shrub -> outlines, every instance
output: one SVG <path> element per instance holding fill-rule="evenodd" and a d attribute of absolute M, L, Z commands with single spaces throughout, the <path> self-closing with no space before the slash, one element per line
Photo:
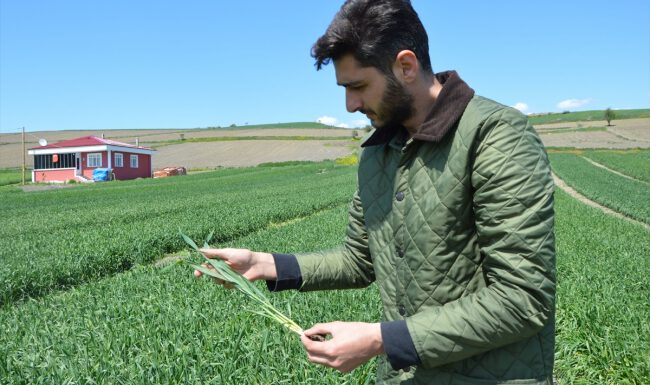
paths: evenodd
<path fill-rule="evenodd" d="M 342 165 L 349 166 L 358 164 L 358 159 L 357 155 L 352 154 L 344 157 L 337 158 L 334 162 L 338 165 Z"/>
<path fill-rule="evenodd" d="M 615 119 L 616 118 L 616 114 L 615 113 L 611 108 L 607 108 L 604 113 L 604 117 L 607 122 L 607 126 L 611 126 L 611 121 Z"/>

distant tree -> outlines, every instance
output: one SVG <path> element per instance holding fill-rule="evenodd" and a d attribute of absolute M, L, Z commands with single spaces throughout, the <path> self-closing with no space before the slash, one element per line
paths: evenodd
<path fill-rule="evenodd" d="M 615 113 L 611 108 L 607 108 L 604 113 L 604 117 L 607 122 L 607 126 L 611 126 L 611 121 L 615 119 L 616 117 Z"/>

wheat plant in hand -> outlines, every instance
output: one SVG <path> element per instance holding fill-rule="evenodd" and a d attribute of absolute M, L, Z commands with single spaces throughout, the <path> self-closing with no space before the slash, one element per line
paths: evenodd
<path fill-rule="evenodd" d="M 274 307 L 264 293 L 253 283 L 234 270 L 223 260 L 218 258 L 212 259 L 206 257 L 201 253 L 199 248 L 193 240 L 181 232 L 181 235 L 187 244 L 194 250 L 203 256 L 209 264 L 215 269 L 213 270 L 197 264 L 187 263 L 193 268 L 208 276 L 221 280 L 231 285 L 236 289 L 246 295 L 249 299 L 258 304 L 261 310 L 248 310 L 251 312 L 270 319 L 282 325 L 298 335 L 303 335 L 303 329 L 295 322 Z M 204 248 L 209 248 L 208 242 L 212 237 L 212 232 L 206 240 L 204 244 Z"/>

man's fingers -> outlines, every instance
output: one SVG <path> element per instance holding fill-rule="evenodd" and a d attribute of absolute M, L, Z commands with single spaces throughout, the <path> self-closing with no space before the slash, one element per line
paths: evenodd
<path fill-rule="evenodd" d="M 303 344 L 311 360 L 312 357 L 329 358 L 331 355 L 328 349 L 329 349 L 331 344 L 324 337 L 324 335 L 318 334 L 307 334 L 306 330 L 301 337 L 301 341 Z M 320 340 L 316 339 L 319 337 L 323 339 Z"/>
<path fill-rule="evenodd" d="M 199 270 L 194 270 L 194 273 L 193 273 L 196 278 L 200 278 L 203 276 L 203 272 L 202 272 Z M 202 263 L 201 266 L 209 270 L 215 270 L 214 267 L 207 263 Z"/>
<path fill-rule="evenodd" d="M 236 287 L 232 284 L 228 282 L 218 278 L 214 277 L 212 277 L 213 281 L 218 284 L 223 286 L 224 288 L 231 289 L 235 288 Z M 216 271 L 216 270 L 211 264 L 207 263 L 204 263 L 200 265 L 207 269 L 212 271 Z M 198 278 L 200 278 L 204 275 L 201 271 L 197 270 L 194 270 L 194 276 Z"/>
<path fill-rule="evenodd" d="M 224 254 L 225 254 L 225 250 L 223 249 L 210 249 L 202 248 L 198 250 L 206 257 L 212 259 L 216 258 L 220 258 L 226 260 L 228 260 L 227 259 Z"/>
<path fill-rule="evenodd" d="M 308 337 L 315 337 L 311 340 L 319 340 L 324 339 L 325 336 L 331 335 L 333 336 L 335 332 L 335 326 L 338 324 L 335 322 L 333 323 L 322 323 L 316 324 L 310 328 L 304 331 L 304 334 Z"/>
<path fill-rule="evenodd" d="M 311 362 L 329 367 L 343 372 L 347 371 L 342 362 L 338 358 L 333 349 L 333 346 L 328 341 L 322 342 L 313 341 L 308 336 L 304 335 L 301 338 L 306 350 L 307 356 Z"/>
<path fill-rule="evenodd" d="M 329 357 L 326 357 L 312 354 L 308 353 L 307 355 L 309 360 L 310 361 L 317 364 L 324 365 L 330 367 L 332 367 L 331 360 Z"/>
<path fill-rule="evenodd" d="M 314 325 L 310 328 L 304 331 L 304 334 L 308 336 L 319 334 L 323 335 L 324 334 L 330 334 L 332 328 L 328 327 L 328 324 L 320 324 L 320 323 Z"/>

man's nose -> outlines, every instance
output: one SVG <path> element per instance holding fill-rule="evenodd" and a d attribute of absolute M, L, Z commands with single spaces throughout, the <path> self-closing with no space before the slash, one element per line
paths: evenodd
<path fill-rule="evenodd" d="M 352 113 L 356 112 L 361 109 L 362 106 L 361 99 L 357 94 L 346 89 L 346 108 L 348 112 Z"/>

